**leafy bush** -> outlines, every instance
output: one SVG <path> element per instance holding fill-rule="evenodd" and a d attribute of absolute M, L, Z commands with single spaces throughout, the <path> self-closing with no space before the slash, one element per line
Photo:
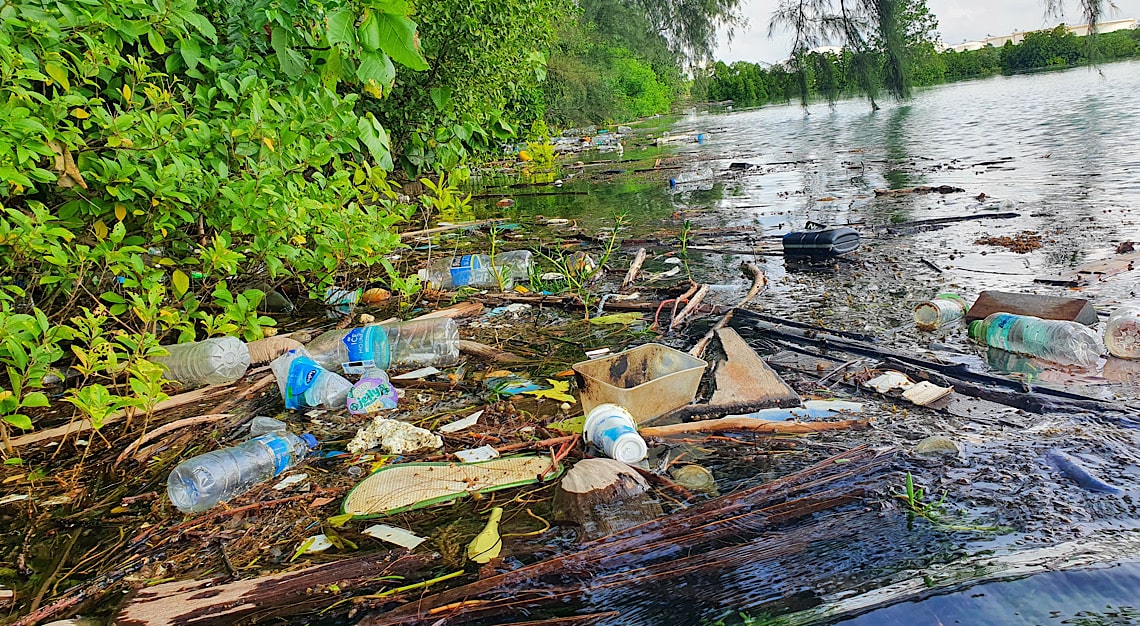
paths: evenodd
<path fill-rule="evenodd" d="M 317 298 L 348 268 L 380 266 L 383 256 L 401 244 L 391 227 L 409 218 L 416 207 L 399 203 L 385 173 L 393 164 L 387 130 L 360 103 L 384 96 L 394 87 L 397 63 L 413 70 L 426 70 L 407 3 L 389 0 L 316 0 L 309 3 L 201 0 L 91 2 L 84 0 L 28 0 L 0 5 L 0 324 L 0 361 L 9 366 L 9 380 L 0 390 L 0 417 L 22 430 L 33 426 L 21 410 L 47 403 L 37 389 L 50 364 L 62 358 L 65 341 L 93 385 L 111 384 L 115 391 L 75 390 L 68 399 L 93 418 L 121 394 L 146 412 L 160 392 L 162 374 L 147 366 L 146 357 L 160 352 L 159 342 L 227 332 L 254 339 L 271 320 L 256 313 L 263 292 L 229 290 L 236 277 L 278 284 L 291 280 Z"/>

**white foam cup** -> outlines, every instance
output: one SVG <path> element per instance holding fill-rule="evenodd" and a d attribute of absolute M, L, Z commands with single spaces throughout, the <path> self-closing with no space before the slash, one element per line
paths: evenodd
<path fill-rule="evenodd" d="M 587 442 L 592 443 L 602 450 L 608 457 L 630 464 L 636 464 L 647 457 L 647 445 L 637 430 L 636 423 L 629 411 L 623 407 L 613 404 L 602 404 L 597 406 L 586 416 L 583 432 Z"/>

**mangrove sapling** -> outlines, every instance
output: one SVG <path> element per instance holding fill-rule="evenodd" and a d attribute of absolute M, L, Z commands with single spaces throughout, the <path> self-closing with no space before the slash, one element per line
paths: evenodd
<path fill-rule="evenodd" d="M 556 272 L 562 275 L 565 281 L 564 290 L 574 295 L 584 305 L 584 319 L 589 319 L 590 310 L 595 298 L 588 285 L 604 268 L 619 244 L 618 233 L 626 225 L 628 217 L 627 213 L 620 213 L 615 216 L 600 258 L 591 267 L 587 256 L 583 253 L 551 255 L 540 251 L 540 255 L 552 264 Z"/>
<path fill-rule="evenodd" d="M 894 493 L 893 496 L 903 501 L 911 513 L 927 519 L 935 523 L 939 523 L 939 519 L 943 511 L 946 495 L 944 490 L 941 498 L 936 501 L 926 501 L 926 494 L 924 488 L 915 484 L 911 473 L 907 472 L 903 487 L 903 491 Z"/>

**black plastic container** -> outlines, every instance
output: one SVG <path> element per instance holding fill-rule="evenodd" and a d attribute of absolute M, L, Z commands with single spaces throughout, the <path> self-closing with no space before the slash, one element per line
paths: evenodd
<path fill-rule="evenodd" d="M 860 236 L 858 232 L 848 227 L 836 227 L 819 230 L 791 232 L 784 235 L 782 240 L 783 244 L 784 255 L 788 257 L 802 257 L 821 258 L 836 257 L 852 252 L 860 246 Z"/>

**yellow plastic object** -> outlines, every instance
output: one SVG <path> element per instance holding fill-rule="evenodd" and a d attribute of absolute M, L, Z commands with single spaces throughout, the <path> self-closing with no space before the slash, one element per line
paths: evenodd
<path fill-rule="evenodd" d="M 387 515 L 448 502 L 476 492 L 487 492 L 539 482 L 538 476 L 546 473 L 547 480 L 561 474 L 563 468 L 560 463 L 553 472 L 549 472 L 552 462 L 550 455 L 521 455 L 503 457 L 475 463 L 400 463 L 381 468 L 362 481 L 345 497 L 341 512 L 359 519 Z"/>
<path fill-rule="evenodd" d="M 467 557 L 475 563 L 484 564 L 497 557 L 501 551 L 502 541 L 499 532 L 499 526 L 503 512 L 501 507 L 493 507 L 490 513 L 490 517 L 486 526 L 471 542 L 467 548 Z"/>
<path fill-rule="evenodd" d="M 527 151 L 523 150 L 518 153 L 519 160 L 524 162 L 528 162 L 533 160 L 533 158 Z"/>

